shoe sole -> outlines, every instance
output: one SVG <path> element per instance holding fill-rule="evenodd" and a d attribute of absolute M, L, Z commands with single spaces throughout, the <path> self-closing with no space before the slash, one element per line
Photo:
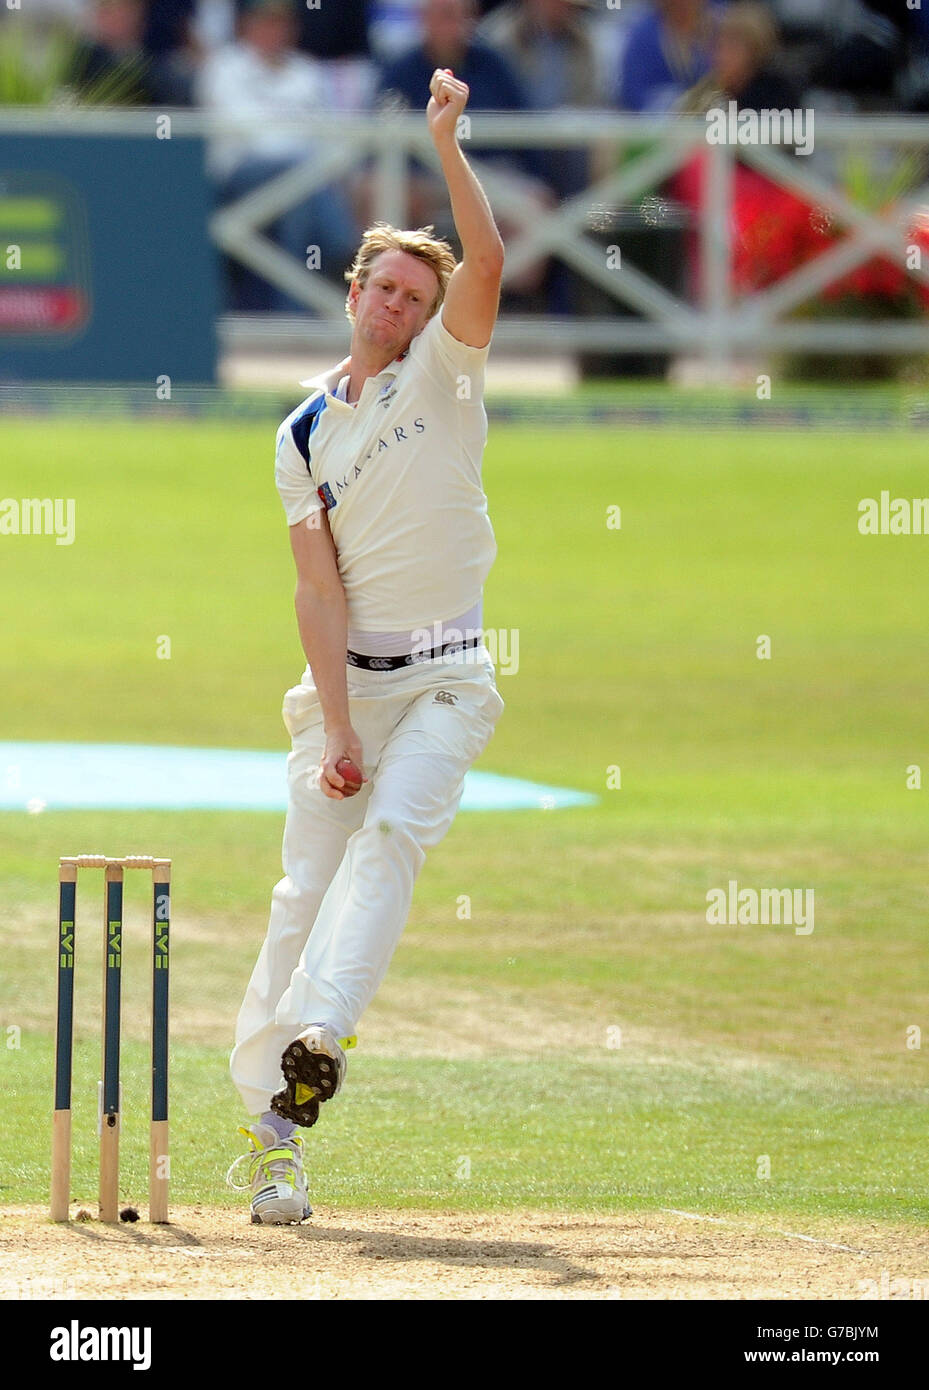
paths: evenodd
<path fill-rule="evenodd" d="M 286 1086 L 273 1096 L 269 1106 L 273 1112 L 301 1127 L 310 1128 L 318 1118 L 320 1104 L 334 1096 L 338 1077 L 338 1063 L 326 1054 L 310 1051 L 300 1039 L 291 1043 L 282 1054 L 281 1066 Z"/>
<path fill-rule="evenodd" d="M 251 1212 L 251 1224 L 266 1224 L 273 1225 L 298 1224 L 313 1214 L 311 1206 L 307 1206 L 302 1216 L 290 1218 L 283 1218 L 272 1220 L 266 1220 L 256 1212 Z"/>

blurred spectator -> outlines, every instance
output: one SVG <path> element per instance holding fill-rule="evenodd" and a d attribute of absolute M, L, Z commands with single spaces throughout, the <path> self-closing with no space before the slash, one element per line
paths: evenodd
<path fill-rule="evenodd" d="M 911 40 L 918 34 L 918 12 L 903 0 L 849 0 L 842 13 L 840 25 L 829 36 L 829 43 L 810 73 L 810 81 L 814 86 L 828 90 L 837 90 L 854 95 L 862 105 L 872 109 L 893 109 L 896 105 L 894 97 L 897 80 L 903 73 L 909 61 Z"/>
<path fill-rule="evenodd" d="M 159 66 L 145 51 L 142 41 L 145 23 L 145 10 L 141 0 L 95 0 L 88 18 L 89 36 L 78 41 L 70 64 L 66 86 L 76 92 L 82 102 L 127 106 L 158 104 L 166 99 Z"/>
<path fill-rule="evenodd" d="M 477 35 L 506 55 L 518 72 L 531 109 L 543 111 L 567 107 L 588 108 L 604 104 L 596 83 L 597 65 L 590 0 L 508 0 L 481 22 Z M 533 150 L 533 165 L 554 203 L 579 193 L 590 184 L 590 153 L 584 148 Z M 550 259 L 546 264 L 543 307 L 550 313 L 570 314 L 576 311 L 580 281 L 560 260 Z"/>
<path fill-rule="evenodd" d="M 605 0 L 599 0 L 598 7 L 591 11 L 591 21 L 598 68 L 597 83 L 599 92 L 603 93 L 603 104 L 608 107 L 614 106 L 622 60 L 629 35 L 644 13 L 652 11 L 652 0 L 622 0 L 621 6 L 614 8 L 606 8 Z"/>
<path fill-rule="evenodd" d="M 300 12 L 298 46 L 315 57 L 323 59 L 335 59 L 350 56 L 368 56 L 370 52 L 368 33 L 369 12 L 373 8 L 369 0 L 321 0 L 317 8 L 310 8 L 304 4 Z"/>
<path fill-rule="evenodd" d="M 292 118 L 324 109 L 325 89 L 321 64 L 296 51 L 297 18 L 291 0 L 252 0 L 240 23 L 240 39 L 208 58 L 199 77 L 198 92 L 201 104 L 215 115 L 227 118 L 227 130 L 211 140 L 210 161 L 222 203 L 240 198 L 278 174 L 306 160 L 311 152 L 305 136 L 297 129 L 274 129 L 273 118 Z M 278 243 L 304 265 L 308 246 L 319 246 L 323 273 L 338 282 L 355 249 L 360 233 L 342 188 L 332 185 L 310 195 L 280 217 L 271 231 Z M 236 308 L 304 309 L 287 296 L 241 274 Z"/>
<path fill-rule="evenodd" d="M 318 8 L 311 9 L 305 3 L 299 11 L 298 47 L 309 55 L 324 61 L 328 89 L 327 102 L 330 107 L 339 110 L 365 110 L 371 108 L 377 79 L 377 70 L 371 55 L 368 31 L 368 24 L 372 7 L 371 0 L 320 0 Z"/>
<path fill-rule="evenodd" d="M 422 12 L 423 33 L 422 42 L 391 61 L 384 68 L 379 85 L 379 100 L 393 106 L 404 106 L 418 111 L 428 102 L 429 83 L 435 68 L 449 68 L 469 86 L 468 110 L 524 110 L 527 106 L 517 76 L 507 59 L 475 38 L 477 11 L 475 0 L 424 0 Z"/>
<path fill-rule="evenodd" d="M 236 26 L 236 0 L 148 0 L 144 44 L 149 53 L 163 57 L 188 53 L 197 66 L 207 54 L 235 40 Z"/>
<path fill-rule="evenodd" d="M 376 57 L 383 61 L 387 61 L 420 41 L 422 34 L 420 19 L 421 0 L 370 0 L 368 31 L 371 45 Z"/>
<path fill-rule="evenodd" d="M 593 0 L 509 0 L 483 21 L 478 31 L 479 37 L 507 56 L 518 72 L 532 107 L 543 110 L 565 107 L 587 107 L 603 105 L 603 94 L 597 90 L 594 79 L 598 67 L 589 13 Z"/>
<path fill-rule="evenodd" d="M 827 44 L 830 33 L 841 26 L 850 0 L 766 0 L 779 31 L 781 51 L 784 57 L 786 69 L 798 80 L 805 85 L 812 67 L 819 59 Z"/>
<path fill-rule="evenodd" d="M 717 15 L 711 46 L 711 71 L 682 97 L 676 108 L 683 114 L 701 114 L 734 100 L 739 110 L 794 110 L 802 107 L 802 93 L 793 80 L 779 72 L 779 35 L 768 7 L 757 0 L 738 0 Z M 784 195 L 780 186 L 736 156 L 733 172 L 733 224 L 742 226 L 749 208 L 769 207 L 773 219 Z M 692 227 L 696 223 L 705 202 L 708 155 L 704 149 L 692 155 L 669 181 L 668 190 L 676 201 L 690 210 Z M 686 240 L 687 276 L 691 297 L 700 297 L 702 269 L 696 235 L 692 230 Z"/>
<path fill-rule="evenodd" d="M 636 112 L 668 112 L 691 87 L 708 73 L 710 64 L 711 9 L 706 0 L 655 0 L 654 9 L 640 17 L 632 28 L 623 54 L 616 103 L 620 108 Z"/>
<path fill-rule="evenodd" d="M 423 0 L 369 0 L 368 11 L 368 31 L 373 52 L 382 62 L 386 62 L 419 43 L 422 37 L 421 10 Z M 498 8 L 505 0 L 478 0 L 478 12 L 482 16 Z"/>
<path fill-rule="evenodd" d="M 376 75 L 369 51 L 367 23 L 370 0 L 327 0 L 314 9 L 304 2 L 293 5 L 297 24 L 295 47 L 309 56 L 324 60 L 327 83 L 326 105 L 338 109 L 365 109 L 370 108 Z M 162 55 L 167 67 L 175 74 L 179 90 L 188 94 L 180 99 L 189 100 L 195 72 L 208 54 L 235 40 L 239 19 L 248 11 L 248 0 L 150 0 L 144 45 L 151 53 Z"/>
<path fill-rule="evenodd" d="M 682 97 L 676 109 L 686 113 L 701 113 L 734 99 L 740 109 L 795 109 L 801 105 L 802 95 L 800 88 L 779 70 L 776 61 L 779 46 L 777 29 L 768 8 L 758 0 L 737 0 L 718 15 L 711 44 L 711 67 L 706 77 Z"/>
<path fill-rule="evenodd" d="M 899 85 L 905 110 L 921 114 L 929 114 L 929 3 L 913 13 L 913 28 L 910 64 Z"/>
<path fill-rule="evenodd" d="M 231 41 L 234 36 L 234 19 L 233 0 L 149 0 L 143 43 L 162 76 L 166 101 L 172 105 L 188 105 L 192 103 L 195 77 L 206 53 Z"/>
<path fill-rule="evenodd" d="M 830 27 L 840 21 L 841 12 L 847 8 L 848 0 L 767 0 L 767 4 L 778 27 L 782 42 L 798 37 L 822 35 L 824 26 Z"/>
<path fill-rule="evenodd" d="M 197 7 L 196 0 L 148 0 L 143 40 L 144 46 L 150 54 L 164 56 L 184 47 L 188 41 L 191 23 Z M 230 31 L 226 37 L 232 37 Z"/>
<path fill-rule="evenodd" d="M 593 78 L 597 69 L 593 39 L 588 16 L 589 0 L 510 0 L 480 25 L 478 35 L 507 55 L 518 71 L 531 108 L 548 111 L 562 107 L 590 107 L 602 104 Z M 589 156 L 584 148 L 535 151 L 534 168 L 557 198 L 570 197 L 590 183 Z"/>
<path fill-rule="evenodd" d="M 237 15 L 235 0 L 176 0 L 180 5 L 189 4 L 191 13 L 188 23 L 188 37 L 200 53 L 206 54 L 234 41 L 236 33 Z M 153 7 L 166 2 L 166 0 L 153 0 Z"/>

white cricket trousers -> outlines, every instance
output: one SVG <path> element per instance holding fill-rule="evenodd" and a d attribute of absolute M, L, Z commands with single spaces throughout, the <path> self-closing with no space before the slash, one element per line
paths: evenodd
<path fill-rule="evenodd" d="M 327 1024 L 339 1038 L 352 1035 L 382 981 L 407 920 L 415 882 L 428 850 L 445 836 L 458 809 L 466 771 L 486 746 L 504 706 L 495 686 L 494 669 L 487 647 L 480 646 L 394 671 L 375 672 L 347 666 L 350 719 L 362 743 L 365 775 L 370 779 L 356 796 L 339 800 L 326 797 L 318 786 L 318 771 L 325 744 L 322 709 L 308 667 L 301 684 L 286 693 L 282 715 L 293 740 L 288 762 L 289 805 L 283 837 L 283 877 L 273 889 L 269 926 L 237 1020 L 230 1072 L 250 1116 L 263 1113 L 282 1084 L 281 1052 L 307 1024 Z"/>

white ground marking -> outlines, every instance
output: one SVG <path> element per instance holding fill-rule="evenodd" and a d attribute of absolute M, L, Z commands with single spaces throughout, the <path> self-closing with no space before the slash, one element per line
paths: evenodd
<path fill-rule="evenodd" d="M 876 1252 L 870 1251 L 803 1234 L 784 1231 L 774 1229 L 771 1233 L 783 1238 L 794 1239 L 836 1250 L 870 1256 Z M 662 1212 L 695 1221 L 702 1221 L 740 1228 L 740 1222 L 667 1208 L 659 1208 Z"/>

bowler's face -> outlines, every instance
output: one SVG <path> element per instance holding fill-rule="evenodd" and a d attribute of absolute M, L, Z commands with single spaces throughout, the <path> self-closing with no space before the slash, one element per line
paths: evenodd
<path fill-rule="evenodd" d="M 412 340 L 425 326 L 439 287 L 438 277 L 432 268 L 422 260 L 403 251 L 390 250 L 381 253 L 372 264 L 366 284 L 363 288 L 354 280 L 350 289 L 350 297 L 355 313 L 354 333 L 359 335 L 373 348 L 377 348 L 391 360 L 407 348 Z"/>

